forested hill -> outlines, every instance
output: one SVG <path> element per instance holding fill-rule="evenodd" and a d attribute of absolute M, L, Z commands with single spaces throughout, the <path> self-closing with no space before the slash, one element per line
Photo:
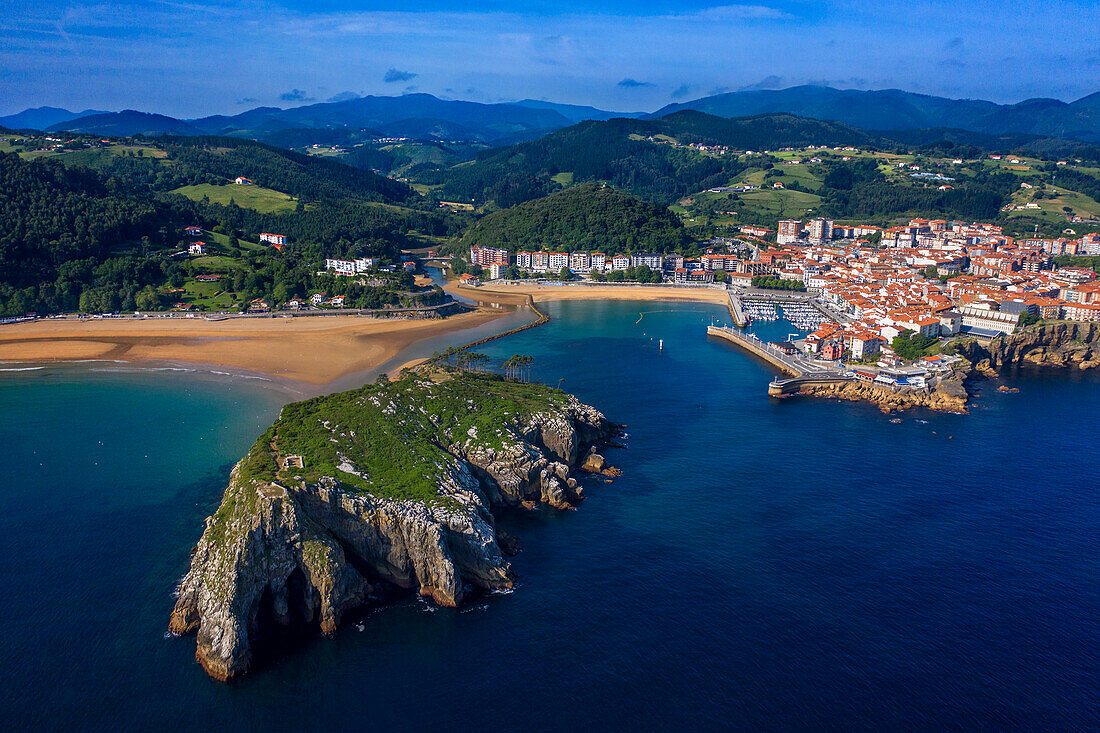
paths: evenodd
<path fill-rule="evenodd" d="M 536 140 L 482 153 L 477 160 L 446 171 L 441 194 L 448 200 L 492 201 L 503 208 L 550 193 L 559 186 L 552 178 L 560 174 L 571 175 L 574 182 L 604 181 L 649 200 L 667 205 L 683 195 L 725 183 L 745 167 L 732 157 L 719 158 L 650 139 L 661 135 L 685 143 L 723 145 L 738 149 L 760 149 L 785 146 L 866 144 L 872 138 L 867 133 L 836 123 L 805 119 L 787 115 L 763 115 L 749 118 L 723 119 L 690 110 L 654 120 L 614 119 L 602 122 L 583 122 Z"/>
<path fill-rule="evenodd" d="M 73 162 L 94 168 L 124 186 L 162 192 L 197 184 L 229 185 L 238 177 L 248 178 L 257 186 L 276 190 L 305 201 L 353 199 L 363 201 L 402 203 L 418 200 L 417 195 L 405 184 L 325 158 L 308 156 L 250 140 L 201 136 L 197 137 L 164 137 L 147 144 L 147 149 L 131 155 L 120 155 L 109 149 L 90 150 L 72 154 Z"/>
<path fill-rule="evenodd" d="M 456 236 L 465 219 L 429 205 L 405 184 L 325 158 L 310 157 L 250 141 L 208 137 L 113 141 L 77 136 L 58 145 L 34 136 L 0 139 L 0 316 L 18 316 L 28 312 L 153 310 L 171 305 L 181 285 L 191 288 L 187 275 L 212 271 L 233 277 L 234 288 L 219 307 L 226 307 L 246 297 L 272 297 L 287 289 L 302 292 L 325 257 L 375 256 L 394 262 L 403 248 L 423 241 L 423 236 Z M 183 228 L 194 224 L 205 230 L 211 256 L 188 259 Z M 286 234 L 289 244 L 281 253 L 258 243 L 261 231 Z M 363 292 L 350 302 L 375 303 L 388 301 Z M 254 185 L 234 185 L 237 175 L 252 179 Z"/>
<path fill-rule="evenodd" d="M 6 315 L 17 315 L 42 305 L 47 309 L 75 308 L 77 300 L 94 267 L 116 243 L 153 235 L 162 223 L 162 212 L 151 203 L 124 193 L 112 192 L 92 171 L 70 168 L 53 161 L 23 161 L 17 155 L 0 152 L 0 305 Z"/>
<path fill-rule="evenodd" d="M 574 187 L 488 215 L 469 228 L 461 240 L 463 247 L 474 246 L 506 247 L 510 249 L 603 251 L 608 254 L 623 252 L 669 252 L 686 246 L 690 240 L 679 221 L 668 209 L 643 201 L 601 184 L 589 183 Z"/>

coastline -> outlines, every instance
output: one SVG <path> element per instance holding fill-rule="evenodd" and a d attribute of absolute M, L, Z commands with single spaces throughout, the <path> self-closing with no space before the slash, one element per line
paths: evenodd
<path fill-rule="evenodd" d="M 624 300 L 647 301 L 692 301 L 728 305 L 728 291 L 710 288 L 694 288 L 654 285 L 590 285 L 550 284 L 484 285 L 474 288 L 458 287 L 451 282 L 443 289 L 453 294 L 457 293 L 468 298 L 484 302 L 499 301 L 503 298 L 523 299 L 528 295 L 536 303 L 552 301 L 575 300 Z"/>
<path fill-rule="evenodd" d="M 153 319 L 138 321 L 40 321 L 0 327 L 0 361 L 12 365 L 54 365 L 99 362 L 126 364 L 184 366 L 209 369 L 226 369 L 250 375 L 261 375 L 302 389 L 317 388 L 351 374 L 368 371 L 390 361 L 417 342 L 488 324 L 509 314 L 506 308 L 483 306 L 472 312 L 431 320 L 373 319 L 351 316 L 310 319 L 246 319 L 223 321 Z"/>

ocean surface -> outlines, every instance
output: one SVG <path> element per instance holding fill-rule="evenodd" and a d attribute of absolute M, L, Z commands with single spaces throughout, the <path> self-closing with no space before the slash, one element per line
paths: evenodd
<path fill-rule="evenodd" d="M 435 609 L 415 598 L 376 610 L 229 686 L 210 681 L 194 661 L 194 637 L 166 637 L 173 588 L 235 462 L 274 417 L 285 396 L 260 382 L 199 373 L 75 368 L 0 373 L 0 444 L 8 479 L 0 496 L 0 698 L 7 729 L 223 730 L 847 730 L 1100 730 L 1100 481 L 1097 468 L 1100 379 L 1047 372 L 1006 375 L 1019 394 L 1000 393 L 986 381 L 968 417 L 911 411 L 897 425 L 870 405 L 766 397 L 769 367 L 704 334 L 706 324 L 729 320 L 723 308 L 700 304 L 563 302 L 548 305 L 551 323 L 481 347 L 492 355 L 533 354 L 536 378 L 571 391 L 628 427 L 627 449 L 607 452 L 624 475 L 611 483 L 591 482 L 579 511 L 509 514 L 500 521 L 526 548 L 513 562 L 520 579 L 512 594 L 488 596 L 458 610 Z M 786 338 L 789 323 L 758 323 L 764 338 Z"/>

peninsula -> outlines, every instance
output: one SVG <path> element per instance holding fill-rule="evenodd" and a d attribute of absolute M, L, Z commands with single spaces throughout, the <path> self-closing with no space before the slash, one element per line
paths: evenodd
<path fill-rule="evenodd" d="M 169 629 L 177 635 L 197 630 L 197 659 L 212 678 L 225 681 L 249 670 L 258 646 L 275 629 L 335 631 L 346 612 L 405 588 L 444 606 L 456 606 L 472 593 L 512 588 L 514 574 L 505 556 L 515 542 L 497 530 L 492 510 L 507 506 L 573 508 L 584 496 L 576 471 L 614 472 L 594 450 L 619 432 L 599 411 L 554 388 L 430 365 L 394 381 L 287 405 L 277 421 L 234 468 L 219 509 L 206 520 L 204 532 L 193 552 L 190 569 L 181 582 Z"/>

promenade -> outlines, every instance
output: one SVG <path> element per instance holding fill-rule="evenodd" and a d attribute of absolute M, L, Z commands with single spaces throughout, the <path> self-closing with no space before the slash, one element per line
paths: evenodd
<path fill-rule="evenodd" d="M 762 341 L 753 334 L 748 334 L 733 328 L 710 326 L 707 331 L 708 334 L 728 341 L 764 360 L 787 376 L 787 378 L 776 377 L 769 385 L 769 395 L 779 396 L 797 392 L 800 386 L 808 384 L 824 384 L 849 382 L 855 379 L 845 371 L 834 367 L 825 367 L 819 363 L 797 354 L 789 354 L 772 344 Z"/>

